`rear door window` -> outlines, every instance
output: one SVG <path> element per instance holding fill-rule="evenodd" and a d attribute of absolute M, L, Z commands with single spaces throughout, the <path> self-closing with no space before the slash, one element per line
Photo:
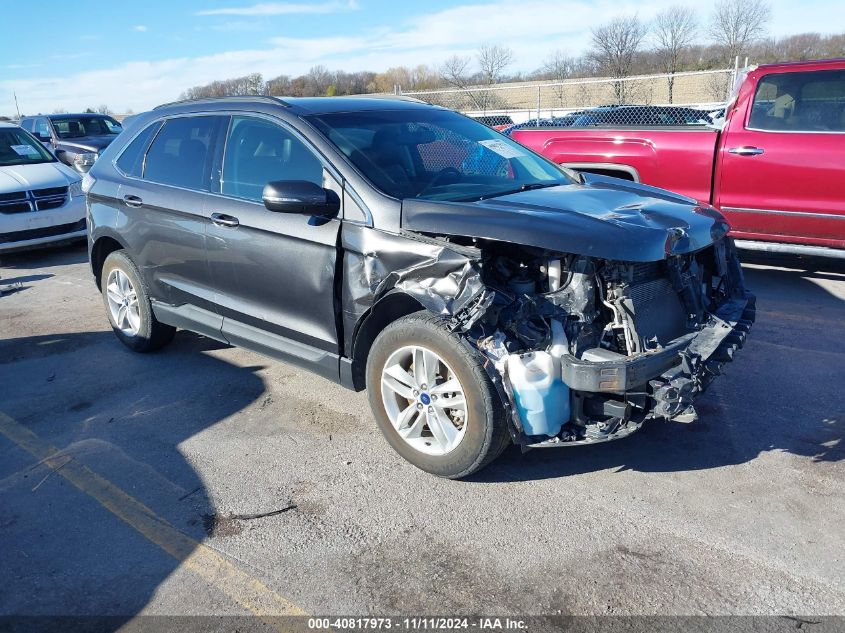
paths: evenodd
<path fill-rule="evenodd" d="M 226 117 L 215 116 L 176 117 L 167 121 L 156 137 L 147 153 L 143 175 L 144 179 L 158 183 L 196 190 L 208 190 L 210 178 L 210 159 L 213 153 L 214 145 L 220 124 Z"/>
<path fill-rule="evenodd" d="M 161 126 L 161 122 L 156 122 L 146 128 L 132 140 L 132 141 L 124 150 L 116 161 L 117 167 L 125 174 L 133 177 L 140 178 L 143 170 L 143 160 L 146 149 L 151 139 Z"/>
<path fill-rule="evenodd" d="M 845 132 L 845 70 L 792 73 L 778 73 L 765 76 L 759 81 L 749 121 L 749 128 L 770 131 L 801 132 Z"/>

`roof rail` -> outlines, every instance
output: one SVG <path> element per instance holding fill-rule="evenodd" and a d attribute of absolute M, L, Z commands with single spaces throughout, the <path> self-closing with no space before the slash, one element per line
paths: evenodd
<path fill-rule="evenodd" d="M 204 97 L 193 99 L 189 99 L 179 100 L 158 105 L 152 109 L 157 110 L 166 107 L 183 104 L 207 102 L 212 101 L 246 101 L 261 100 L 270 102 L 287 107 L 291 105 L 280 98 L 268 95 L 231 95 L 233 96 L 213 97 Z"/>
<path fill-rule="evenodd" d="M 409 95 L 388 93 L 374 93 L 372 94 L 355 95 L 362 98 L 388 99 L 419 103 L 431 105 L 425 101 Z"/>

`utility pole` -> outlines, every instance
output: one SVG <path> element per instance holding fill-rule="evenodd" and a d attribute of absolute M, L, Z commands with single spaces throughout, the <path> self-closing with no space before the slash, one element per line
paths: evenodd
<path fill-rule="evenodd" d="M 18 121 L 20 121 L 21 117 L 17 99 L 16 92 L 13 91 Z"/>

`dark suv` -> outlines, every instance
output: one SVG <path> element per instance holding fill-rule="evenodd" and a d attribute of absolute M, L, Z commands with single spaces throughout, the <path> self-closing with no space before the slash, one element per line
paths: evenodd
<path fill-rule="evenodd" d="M 121 124 L 110 116 L 90 113 L 81 114 L 57 114 L 22 118 L 20 125 L 35 136 L 46 146 L 53 151 L 58 159 L 81 173 L 87 172 L 98 157 L 101 151 L 115 140 L 122 130 Z"/>
<path fill-rule="evenodd" d="M 301 366 L 355 390 L 368 388 L 373 414 L 388 442 L 408 461 L 437 476 L 462 477 L 488 464 L 512 441 L 524 447 L 586 444 L 625 437 L 651 418 L 693 420 L 692 403 L 742 344 L 754 316 L 754 298 L 746 291 L 726 222 L 713 208 L 661 190 L 610 178 L 570 173 L 474 120 L 445 109 L 403 99 L 242 97 L 174 103 L 138 116 L 86 175 L 90 262 L 116 336 L 133 351 L 148 352 L 167 344 L 179 327 Z"/>

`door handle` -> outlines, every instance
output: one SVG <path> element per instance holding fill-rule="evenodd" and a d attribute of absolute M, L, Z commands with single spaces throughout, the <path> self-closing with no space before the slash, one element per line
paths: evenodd
<path fill-rule="evenodd" d="M 729 153 L 743 156 L 747 156 L 760 155 L 764 153 L 764 149 L 751 146 L 745 146 L 741 147 L 732 148 L 728 149 Z"/>
<path fill-rule="evenodd" d="M 233 228 L 238 226 L 239 222 L 238 218 L 224 214 L 216 213 L 211 214 L 211 219 L 214 224 L 218 226 Z"/>
<path fill-rule="evenodd" d="M 137 208 L 142 206 L 143 202 L 141 198 L 137 196 L 131 195 L 124 195 L 123 200 L 124 204 L 129 207 Z"/>

